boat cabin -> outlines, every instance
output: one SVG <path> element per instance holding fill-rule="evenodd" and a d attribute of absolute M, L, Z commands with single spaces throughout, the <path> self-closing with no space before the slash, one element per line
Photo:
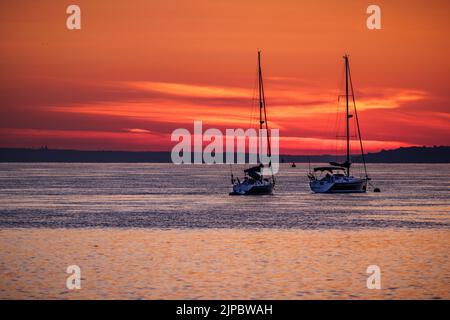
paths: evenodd
<path fill-rule="evenodd" d="M 313 169 L 314 173 L 318 172 L 318 176 L 312 173 L 309 174 L 310 178 L 316 180 L 328 180 L 333 176 L 338 177 L 345 176 L 346 167 L 330 166 L 325 166 L 323 167 L 316 167 Z"/>

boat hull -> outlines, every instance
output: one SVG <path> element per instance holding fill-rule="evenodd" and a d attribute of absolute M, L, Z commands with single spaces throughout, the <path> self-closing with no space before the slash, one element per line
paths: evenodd
<path fill-rule="evenodd" d="M 273 194 L 273 188 L 274 188 L 273 184 L 269 182 L 270 183 L 248 184 L 235 184 L 233 187 L 233 192 L 230 193 L 230 195 L 269 195 Z"/>
<path fill-rule="evenodd" d="M 347 180 L 337 181 L 322 181 L 318 180 L 310 181 L 310 187 L 313 192 L 318 193 L 365 193 L 367 190 L 367 180 L 365 179 L 352 178 Z"/>

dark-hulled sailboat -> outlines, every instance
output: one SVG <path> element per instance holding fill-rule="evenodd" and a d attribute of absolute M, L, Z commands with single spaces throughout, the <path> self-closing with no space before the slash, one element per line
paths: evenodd
<path fill-rule="evenodd" d="M 364 157 L 364 153 L 355 101 L 353 88 L 350 71 L 348 54 L 343 57 L 344 58 L 345 64 L 345 75 L 346 85 L 345 89 L 346 109 L 346 158 L 344 162 L 329 162 L 330 166 L 316 167 L 308 175 L 310 181 L 309 184 L 312 191 L 316 193 L 365 193 L 370 179 L 368 175 Z M 365 176 L 361 178 L 352 176 L 350 170 L 352 164 L 350 150 L 350 119 L 354 117 L 349 112 L 349 97 L 352 97 L 354 112 L 357 128 L 361 152 L 361 156 L 364 166 Z M 379 189 L 375 187 L 374 191 L 379 191 Z M 351 94 L 349 94 L 349 90 L 351 90 Z"/>
<path fill-rule="evenodd" d="M 233 191 L 229 195 L 265 195 L 272 194 L 275 184 L 275 179 L 273 173 L 267 177 L 263 175 L 264 165 L 261 160 L 262 141 L 262 137 L 260 133 L 260 156 L 258 165 L 244 170 L 245 175 L 242 181 L 238 178 L 231 177 Z M 261 134 L 261 130 L 266 129 L 267 147 L 267 154 L 270 160 L 271 154 L 270 136 L 268 126 L 266 107 L 266 103 L 262 73 L 261 62 L 261 51 L 258 51 L 258 81 L 259 103 L 259 128 Z M 268 167 L 272 170 L 271 161 L 269 161 Z"/>

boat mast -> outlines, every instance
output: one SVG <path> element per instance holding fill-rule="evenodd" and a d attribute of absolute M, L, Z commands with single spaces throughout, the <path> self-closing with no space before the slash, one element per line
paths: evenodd
<path fill-rule="evenodd" d="M 260 111 L 260 134 L 263 127 L 264 123 L 265 124 L 267 144 L 267 154 L 270 159 L 271 157 L 271 152 L 270 135 L 268 126 L 266 106 L 266 102 L 265 98 L 262 72 L 261 61 L 261 50 L 258 50 L 258 63 L 259 85 L 259 89 Z M 262 139 L 260 139 L 260 150 L 262 150 Z M 269 162 L 269 166 L 271 169 L 271 158 Z M 275 182 L 275 179 L 272 172 L 272 178 Z M 263 117 L 263 112 L 264 114 L 264 120 Z"/>
<path fill-rule="evenodd" d="M 347 176 L 350 176 L 350 141 L 349 120 L 349 82 L 348 75 L 349 71 L 348 60 L 348 55 L 344 56 L 345 63 L 346 93 L 346 145 L 347 149 L 346 154 L 347 174 Z"/>
<path fill-rule="evenodd" d="M 271 157 L 271 152 L 270 137 L 268 125 L 266 107 L 266 103 L 264 91 L 264 87 L 262 74 L 261 59 L 261 52 L 259 49 L 258 54 L 258 62 L 259 84 L 259 89 L 260 111 L 260 130 L 264 129 L 263 128 L 264 123 L 265 124 L 265 128 L 267 132 L 266 139 L 267 137 L 267 146 L 268 156 Z M 262 145 L 262 140 L 261 142 L 261 147 Z"/>
<path fill-rule="evenodd" d="M 260 152 L 259 150 L 260 158 L 259 160 L 261 164 L 262 144 L 261 133 L 262 131 L 264 122 L 262 118 L 263 106 L 263 100 L 262 83 L 262 79 L 261 62 L 260 55 L 261 51 L 259 49 L 258 52 L 258 80 L 259 98 L 259 102 L 260 108 L 259 117 L 260 127 L 259 125 L 260 132 L 259 130 L 260 140 Z"/>

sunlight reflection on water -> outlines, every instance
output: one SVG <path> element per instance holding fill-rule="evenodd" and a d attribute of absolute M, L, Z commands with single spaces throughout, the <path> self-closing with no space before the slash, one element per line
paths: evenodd
<path fill-rule="evenodd" d="M 449 299 L 450 267 L 448 254 L 450 250 L 449 230 L 403 230 L 333 231 L 294 230 L 192 229 L 188 230 L 122 229 L 28 229 L 0 230 L 1 251 L 0 256 L 1 284 L 0 298 L 45 298 L 172 299 L 335 299 L 358 298 L 362 299 L 395 298 Z M 73 291 L 66 289 L 66 266 L 76 264 L 81 267 L 82 277 L 81 290 Z M 380 266 L 382 274 L 382 290 L 369 290 L 366 286 L 366 267 L 372 264 Z"/>

